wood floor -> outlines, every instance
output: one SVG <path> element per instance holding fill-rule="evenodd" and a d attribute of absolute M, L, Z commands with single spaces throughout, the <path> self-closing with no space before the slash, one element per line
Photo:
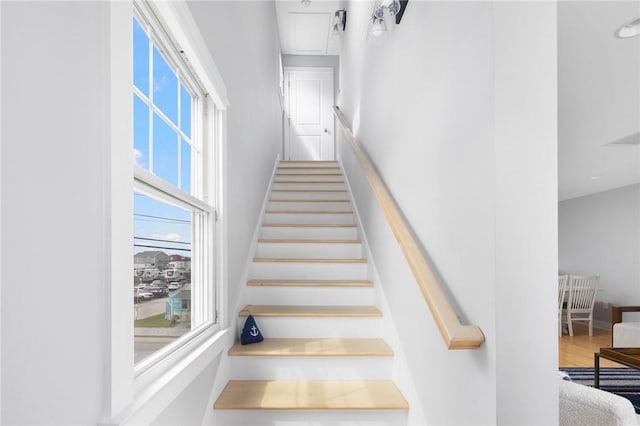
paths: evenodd
<path fill-rule="evenodd" d="M 588 336 L 588 327 L 578 324 L 574 326 L 574 336 L 570 337 L 566 332 L 559 339 L 559 367 L 594 367 L 594 353 L 599 351 L 601 347 L 611 347 L 611 335 L 610 330 L 598 329 L 594 328 L 593 337 Z M 601 359 L 601 366 L 608 367 L 622 367 L 621 365 L 607 360 Z"/>

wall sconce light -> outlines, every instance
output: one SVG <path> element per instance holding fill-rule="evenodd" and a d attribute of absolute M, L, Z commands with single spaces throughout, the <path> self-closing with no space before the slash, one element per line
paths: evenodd
<path fill-rule="evenodd" d="M 375 37 L 379 37 L 393 29 L 394 25 L 399 24 L 406 8 L 408 0 L 377 0 L 374 5 L 374 7 L 369 28 L 369 34 Z M 396 22 L 392 22 L 394 17 Z"/>
<path fill-rule="evenodd" d="M 346 18 L 347 12 L 343 9 L 344 10 L 339 10 L 335 11 L 333 21 L 333 29 L 334 33 L 342 31 L 345 31 L 346 27 Z"/>
<path fill-rule="evenodd" d="M 309 7 L 311 2 L 311 0 L 301 0 L 301 3 L 303 7 Z"/>
<path fill-rule="evenodd" d="M 344 10 L 339 10 L 335 11 L 332 23 L 332 29 L 334 34 L 338 34 L 342 31 L 345 31 L 346 27 L 346 10 L 342 9 Z"/>
<path fill-rule="evenodd" d="M 384 19 L 384 15 L 388 10 L 390 16 L 394 16 L 400 11 L 401 5 L 399 0 L 377 0 L 374 6 L 374 10 L 373 15 L 380 19 Z"/>

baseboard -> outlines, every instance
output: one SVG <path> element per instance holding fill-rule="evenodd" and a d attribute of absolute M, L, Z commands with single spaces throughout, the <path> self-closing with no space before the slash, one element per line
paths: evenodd
<path fill-rule="evenodd" d="M 593 323 L 593 327 L 599 329 L 605 330 L 609 330 L 611 329 L 611 325 L 610 321 L 606 321 L 594 320 Z"/>

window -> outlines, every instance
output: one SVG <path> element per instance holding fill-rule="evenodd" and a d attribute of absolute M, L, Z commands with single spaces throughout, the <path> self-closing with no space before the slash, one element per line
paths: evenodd
<path fill-rule="evenodd" d="M 105 41 L 96 47 L 104 56 L 108 82 L 97 95 L 104 97 L 108 124 L 105 128 L 105 175 L 109 184 L 104 199 L 108 222 L 104 230 L 105 275 L 98 278 L 105 282 L 105 306 L 107 339 L 105 343 L 104 424 L 150 424 L 166 407 L 166 401 L 181 394 L 185 385 L 204 372 L 227 347 L 228 335 L 225 312 L 225 249 L 227 237 L 224 208 L 224 157 L 227 98 L 224 82 L 186 2 L 132 1 L 110 2 L 101 12 Z M 165 308 L 159 319 L 167 326 L 135 327 L 136 297 L 138 320 L 147 316 L 143 310 L 156 303 Z M 176 88 L 173 103 L 152 90 L 159 77 Z M 165 341 L 158 345 L 145 335 L 183 327 L 176 335 L 162 337 Z M 153 73 L 155 62 L 161 59 L 171 73 L 165 76 Z M 175 270 L 180 279 L 166 280 L 167 269 Z M 172 160 L 162 160 L 163 148 L 172 149 Z M 167 139 L 159 140 L 163 131 L 170 136 L 169 145 L 161 146 Z M 132 302 L 132 282 L 143 289 L 135 289 Z M 153 127 L 159 119 L 164 127 Z M 169 298 L 177 290 L 187 290 Z"/>
<path fill-rule="evenodd" d="M 212 173 L 207 168 L 204 152 L 207 148 L 206 97 L 194 74 L 153 15 L 138 8 L 133 23 L 133 154 L 134 167 L 133 186 L 134 208 L 133 252 L 134 260 L 133 282 L 134 290 L 134 357 L 137 368 L 141 363 L 150 363 L 184 341 L 197 330 L 215 324 L 215 312 L 214 230 L 215 211 L 209 200 L 214 200 L 211 185 L 207 185 L 206 177 Z"/>

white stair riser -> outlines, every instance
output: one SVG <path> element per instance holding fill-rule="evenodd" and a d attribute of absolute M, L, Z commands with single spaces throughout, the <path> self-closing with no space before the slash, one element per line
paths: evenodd
<path fill-rule="evenodd" d="M 250 356 L 236 356 L 231 358 L 232 364 L 231 376 L 237 380 L 388 380 L 392 379 L 392 357 L 272 357 Z"/>
<path fill-rule="evenodd" d="M 348 192 L 331 191 L 333 192 L 304 192 L 300 191 L 292 192 L 281 192 L 277 190 L 271 190 L 271 198 L 282 199 L 307 200 L 323 200 L 327 199 L 334 200 L 341 200 L 348 199 Z M 289 191 L 287 190 L 281 190 L 284 191 Z"/>
<path fill-rule="evenodd" d="M 350 201 L 344 202 L 325 202 L 303 201 L 295 201 L 293 202 L 289 201 L 285 202 L 281 201 L 270 201 L 268 204 L 268 210 L 303 210 L 307 211 L 311 210 L 328 211 L 338 211 L 351 210 L 352 208 Z M 270 199 L 282 200 L 283 199 L 289 199 L 281 196 L 271 196 Z"/>
<path fill-rule="evenodd" d="M 271 262 L 253 262 L 251 269 L 251 279 L 272 279 L 295 280 L 363 280 L 367 279 L 367 263 L 353 263 L 345 264 L 333 263 L 329 264 L 325 263 L 293 263 Z"/>
<path fill-rule="evenodd" d="M 381 317 L 254 317 L 262 335 L 266 338 L 381 338 Z M 242 330 L 246 317 L 238 317 L 238 330 Z"/>
<path fill-rule="evenodd" d="M 303 287 L 281 286 L 248 286 L 247 291 L 247 297 L 251 304 L 262 305 L 374 305 L 375 297 L 374 287 Z"/>
<path fill-rule="evenodd" d="M 401 410 L 323 410 L 305 411 L 294 410 L 290 411 L 280 410 L 214 410 L 215 424 L 230 426 L 275 426 L 396 426 L 409 424 L 408 412 Z"/>
<path fill-rule="evenodd" d="M 281 175 L 276 175 L 274 181 L 329 181 L 344 182 L 344 178 L 342 175 L 338 176 L 330 175 L 326 174 L 321 176 L 306 174 L 301 176 L 297 175 L 287 174 L 286 175 L 280 174 Z"/>
<path fill-rule="evenodd" d="M 357 239 L 358 235 L 357 228 L 353 227 L 268 227 L 262 227 L 261 238 L 270 239 Z"/>
<path fill-rule="evenodd" d="M 319 214 L 295 213 L 291 214 L 287 213 L 266 213 L 264 221 L 266 223 L 297 224 L 355 224 L 355 220 L 354 215 L 350 213 L 334 214 Z"/>
<path fill-rule="evenodd" d="M 335 183 L 331 184 L 323 183 L 284 183 L 274 182 L 272 188 L 273 189 L 301 190 L 345 190 L 346 188 L 343 183 Z"/>
<path fill-rule="evenodd" d="M 256 257 L 275 258 L 361 258 L 363 253 L 362 244 L 358 243 L 258 243 Z"/>

